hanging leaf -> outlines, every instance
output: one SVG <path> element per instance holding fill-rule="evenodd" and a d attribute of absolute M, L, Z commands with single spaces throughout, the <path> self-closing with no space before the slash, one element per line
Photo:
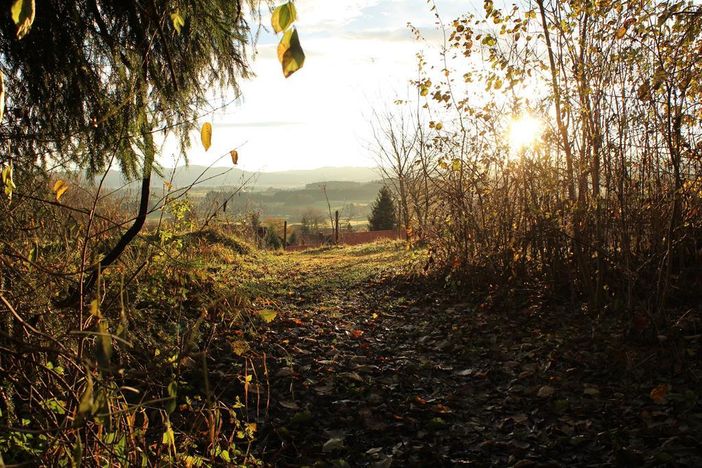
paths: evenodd
<path fill-rule="evenodd" d="M 238 152 L 235 150 L 231 150 L 230 153 L 232 161 L 232 162 L 235 166 L 238 162 Z"/>
<path fill-rule="evenodd" d="M 294 5 L 291 1 L 277 7 L 272 14 L 271 23 L 274 30 L 277 33 L 284 31 L 296 20 L 296 10 Z"/>
<path fill-rule="evenodd" d="M 265 309 L 258 312 L 258 313 L 261 319 L 267 323 L 269 323 L 273 321 L 276 317 L 277 316 L 277 312 L 269 309 Z"/>
<path fill-rule="evenodd" d="M 96 359 L 100 367 L 101 368 L 105 369 L 110 367 L 110 363 L 113 351 L 112 342 L 112 337 L 109 331 L 108 321 L 104 318 L 99 320 L 97 324 L 96 351 Z"/>
<path fill-rule="evenodd" d="M 53 184 L 52 191 L 54 192 L 56 199 L 56 201 L 60 201 L 60 200 L 64 193 L 68 190 L 69 186 L 66 182 L 60 179 Z"/>
<path fill-rule="evenodd" d="M 184 18 L 182 16 L 179 9 L 177 9 L 170 15 L 173 26 L 177 33 L 180 33 L 182 28 L 185 24 Z"/>
<path fill-rule="evenodd" d="M 173 430 L 169 421 L 166 421 L 166 429 L 163 434 L 162 439 L 162 443 L 171 447 L 175 450 L 175 435 Z"/>
<path fill-rule="evenodd" d="M 31 262 L 36 262 L 38 258 L 39 248 L 39 244 L 35 241 L 31 250 L 28 256 L 28 260 Z"/>
<path fill-rule="evenodd" d="M 619 28 L 618 28 L 615 33 L 615 38 L 617 39 L 621 39 L 626 35 L 627 29 L 627 28 L 623 26 Z"/>
<path fill-rule="evenodd" d="M 287 78 L 302 67 L 304 65 L 305 55 L 301 47 L 297 31 L 297 30 L 293 28 L 287 30 L 284 34 L 278 46 L 277 52 L 279 61 L 281 62 L 282 67 L 285 78 Z"/>
<path fill-rule="evenodd" d="M 212 139 L 212 127 L 211 123 L 207 122 L 202 125 L 201 132 L 201 141 L 203 146 L 206 152 L 210 148 Z"/>
<path fill-rule="evenodd" d="M 11 12 L 12 18 L 17 27 L 16 36 L 18 40 L 23 38 L 30 30 L 35 17 L 35 0 L 15 0 L 11 8 Z"/>
<path fill-rule="evenodd" d="M 491 35 L 488 35 L 483 38 L 482 43 L 482 44 L 487 46 L 490 47 L 494 47 L 497 43 L 497 41 L 495 37 Z"/>
<path fill-rule="evenodd" d="M 648 98 L 650 91 L 650 85 L 648 80 L 644 80 L 644 81 L 639 87 L 637 91 L 637 98 L 640 100 L 645 100 Z"/>
<path fill-rule="evenodd" d="M 176 381 L 171 381 L 167 387 L 167 391 L 169 398 L 166 404 L 166 410 L 169 415 L 176 409 L 177 397 L 178 385 Z"/>
<path fill-rule="evenodd" d="M 11 200 L 13 192 L 17 188 L 13 180 L 13 168 L 11 164 L 3 168 L 2 175 L 2 179 L 4 188 L 4 192 Z"/>
<path fill-rule="evenodd" d="M 92 412 L 94 404 L 93 383 L 91 374 L 88 371 L 86 374 L 86 387 L 80 399 L 78 411 L 79 414 L 84 416 Z"/>

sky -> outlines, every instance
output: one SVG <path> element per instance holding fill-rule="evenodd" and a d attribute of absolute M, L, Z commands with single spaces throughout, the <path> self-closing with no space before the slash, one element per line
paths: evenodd
<path fill-rule="evenodd" d="M 262 23 L 269 31 L 261 31 L 253 64 L 254 78 L 242 83 L 242 97 L 235 103 L 205 118 L 213 123 L 212 147 L 205 153 L 196 136 L 188 155 L 190 164 L 232 165 L 228 154 L 231 149 L 238 149 L 240 168 L 251 171 L 275 171 L 337 166 L 373 167 L 377 165 L 371 149 L 371 123 L 373 110 L 387 109 L 397 99 L 406 98 L 410 92 L 409 81 L 417 75 L 417 51 L 438 49 L 438 31 L 426 0 L 296 0 L 295 4 L 298 14 L 296 25 L 306 57 L 304 67 L 286 80 L 275 53 L 278 39 L 270 27 L 270 14 L 265 12 Z M 468 9 L 482 8 L 482 1 L 436 0 L 443 22 L 447 23 Z M 427 40 L 418 43 L 407 28 L 408 21 L 419 28 Z M 161 163 L 172 167 L 169 155 L 175 151 L 166 145 Z"/>

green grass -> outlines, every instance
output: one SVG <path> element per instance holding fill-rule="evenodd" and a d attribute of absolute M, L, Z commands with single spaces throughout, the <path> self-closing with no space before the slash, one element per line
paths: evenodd
<path fill-rule="evenodd" d="M 245 261 L 241 269 L 241 288 L 249 297 L 262 299 L 275 300 L 297 296 L 301 300 L 320 300 L 328 295 L 342 292 L 375 278 L 404 271 L 413 268 L 419 258 L 423 257 L 423 252 L 408 251 L 403 241 L 380 241 L 375 243 L 353 246 L 331 247 L 323 247 L 296 252 L 264 252 Z"/>

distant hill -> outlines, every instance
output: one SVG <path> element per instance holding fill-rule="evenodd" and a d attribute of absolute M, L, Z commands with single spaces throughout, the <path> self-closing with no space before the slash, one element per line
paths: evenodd
<path fill-rule="evenodd" d="M 274 172 L 264 172 L 256 173 L 222 167 L 215 167 L 208 169 L 204 166 L 182 166 L 177 168 L 173 180 L 173 185 L 178 188 L 190 185 L 199 178 L 198 188 L 205 187 L 218 187 L 239 186 L 244 181 L 249 180 L 249 189 L 264 190 L 268 188 L 285 189 L 304 188 L 308 185 L 328 181 L 365 183 L 381 179 L 381 175 L 376 168 L 357 167 L 327 167 L 309 170 L 297 170 Z M 105 180 L 105 186 L 114 188 L 123 186 L 125 182 L 120 171 L 110 171 Z M 159 189 L 163 184 L 163 177 L 153 177 L 152 186 Z M 172 168 L 164 168 L 163 175 L 166 180 L 170 179 Z"/>

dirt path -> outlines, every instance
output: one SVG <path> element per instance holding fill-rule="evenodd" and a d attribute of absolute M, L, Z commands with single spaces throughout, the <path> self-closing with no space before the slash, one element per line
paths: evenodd
<path fill-rule="evenodd" d="M 636 369 L 638 356 L 622 357 L 614 344 L 591 341 L 589 320 L 584 316 L 556 310 L 550 317 L 532 307 L 506 315 L 464 303 L 440 300 L 441 292 L 416 284 L 411 287 L 398 276 L 402 265 L 412 261 L 411 255 L 396 247 L 376 246 L 281 256 L 268 266 L 270 274 L 258 279 L 264 301 L 280 313 L 263 334 L 263 348 L 267 351 L 271 393 L 268 422 L 264 424 L 257 443 L 261 458 L 272 466 L 545 466 L 652 465 L 702 466 L 701 448 L 696 436 L 702 428 L 702 416 L 695 389 L 667 374 L 654 379 Z M 672 391 L 659 401 L 652 401 L 650 391 L 662 382 L 672 385 Z"/>

